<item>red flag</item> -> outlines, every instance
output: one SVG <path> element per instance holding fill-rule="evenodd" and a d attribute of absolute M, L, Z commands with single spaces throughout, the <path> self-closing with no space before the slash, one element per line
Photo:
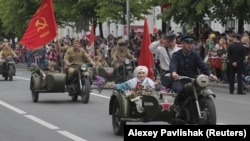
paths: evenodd
<path fill-rule="evenodd" d="M 149 78 L 154 79 L 154 59 L 153 54 L 150 52 L 149 47 L 150 43 L 151 45 L 151 40 L 150 36 L 149 31 L 147 20 L 145 17 L 144 24 L 143 37 L 141 46 L 139 60 L 138 64 L 141 65 L 146 66 L 148 69 L 149 70 L 148 75 Z"/>
<path fill-rule="evenodd" d="M 53 5 L 52 4 L 52 0 L 43 0 L 36 12 L 30 21 L 25 33 L 24 34 L 20 42 L 24 45 L 33 50 L 42 46 L 49 42 L 54 38 L 56 37 L 57 33 L 56 21 L 55 21 Z"/>
<path fill-rule="evenodd" d="M 88 36 L 88 40 L 89 40 L 88 44 L 90 49 L 89 48 L 89 53 L 90 57 L 94 59 L 95 57 L 94 42 L 95 39 L 94 34 L 94 22 L 91 27 L 90 34 Z"/>
<path fill-rule="evenodd" d="M 89 46 L 95 45 L 94 44 L 94 22 L 91 27 L 90 33 L 89 36 Z"/>

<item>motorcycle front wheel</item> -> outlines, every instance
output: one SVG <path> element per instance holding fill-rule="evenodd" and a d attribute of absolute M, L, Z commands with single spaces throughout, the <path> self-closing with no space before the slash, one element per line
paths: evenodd
<path fill-rule="evenodd" d="M 11 64 L 9 67 L 8 75 L 9 77 L 9 81 L 12 81 L 13 80 L 14 72 L 14 68 Z"/>
<path fill-rule="evenodd" d="M 89 102 L 90 94 L 90 89 L 91 87 L 89 79 L 85 78 L 82 78 L 82 86 L 83 86 L 80 94 L 82 103 L 88 103 Z"/>
<path fill-rule="evenodd" d="M 216 123 L 216 110 L 214 102 L 212 98 L 209 97 L 205 97 L 201 99 L 199 103 L 200 103 L 200 106 L 201 114 L 203 118 L 199 120 L 199 124 L 211 125 L 215 125 Z"/>

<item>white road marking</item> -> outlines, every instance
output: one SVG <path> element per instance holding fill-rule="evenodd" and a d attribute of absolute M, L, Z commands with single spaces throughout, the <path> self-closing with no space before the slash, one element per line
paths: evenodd
<path fill-rule="evenodd" d="M 62 131 L 59 130 L 60 128 L 39 118 L 32 115 L 26 115 L 28 114 L 24 111 L 9 104 L 5 102 L 0 100 L 0 105 L 1 105 L 19 114 L 23 115 L 33 121 L 39 123 L 39 124 L 48 128 L 52 130 L 58 130 L 57 132 L 75 141 L 88 141 L 75 135 L 69 132 L 65 131 L 62 130 Z"/>
<path fill-rule="evenodd" d="M 59 133 L 75 141 L 88 141 L 86 140 L 81 138 L 67 131 L 56 131 Z"/>
<path fill-rule="evenodd" d="M 16 78 L 29 81 L 31 80 L 26 78 L 16 76 L 13 78 Z"/>
<path fill-rule="evenodd" d="M 0 104 L 7 108 L 16 112 L 20 114 L 26 114 L 26 112 L 15 107 L 11 105 L 10 105 L 7 103 L 0 100 Z"/>
<path fill-rule="evenodd" d="M 108 99 L 110 99 L 110 97 L 101 95 L 96 93 L 91 92 L 90 94 L 100 97 Z"/>
<path fill-rule="evenodd" d="M 59 129 L 59 128 L 54 125 L 47 122 L 32 115 L 26 115 L 24 116 L 44 126 L 50 129 L 54 130 Z"/>

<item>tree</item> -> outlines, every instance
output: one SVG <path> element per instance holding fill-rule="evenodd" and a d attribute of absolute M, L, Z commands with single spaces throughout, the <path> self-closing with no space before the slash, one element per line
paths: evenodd
<path fill-rule="evenodd" d="M 209 0 L 204 1 L 190 0 L 181 1 L 179 0 L 157 0 L 158 4 L 160 5 L 166 2 L 171 4 L 172 5 L 168 8 L 166 10 L 161 16 L 162 19 L 165 20 L 173 19 L 174 22 L 182 25 L 185 24 L 196 25 L 199 23 L 204 23 L 204 17 L 207 17 L 211 19 L 209 20 L 213 20 L 217 21 L 223 25 L 225 25 L 228 19 L 235 17 L 239 19 L 238 30 L 241 33 L 243 29 L 243 24 L 244 24 L 243 20 L 248 23 L 250 22 L 250 8 L 249 10 L 250 5 L 250 1 L 246 0 Z"/>
<path fill-rule="evenodd" d="M 97 14 L 98 17 L 98 21 L 102 22 L 107 21 L 111 23 L 115 23 L 124 24 L 124 26 L 127 22 L 126 17 L 126 0 L 97 0 L 97 6 L 95 10 Z M 152 1 L 148 0 L 130 0 L 130 22 L 132 22 L 136 20 L 139 20 L 144 19 L 144 15 L 147 15 L 151 13 L 148 10 L 153 6 L 149 3 Z"/>

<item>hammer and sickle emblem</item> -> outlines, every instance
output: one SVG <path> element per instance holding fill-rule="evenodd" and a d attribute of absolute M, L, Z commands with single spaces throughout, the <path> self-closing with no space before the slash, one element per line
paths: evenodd
<path fill-rule="evenodd" d="M 46 19 L 42 17 L 40 17 L 36 20 L 35 25 L 37 28 L 38 33 L 40 29 L 43 29 L 47 26 L 49 25 L 46 23 Z"/>

